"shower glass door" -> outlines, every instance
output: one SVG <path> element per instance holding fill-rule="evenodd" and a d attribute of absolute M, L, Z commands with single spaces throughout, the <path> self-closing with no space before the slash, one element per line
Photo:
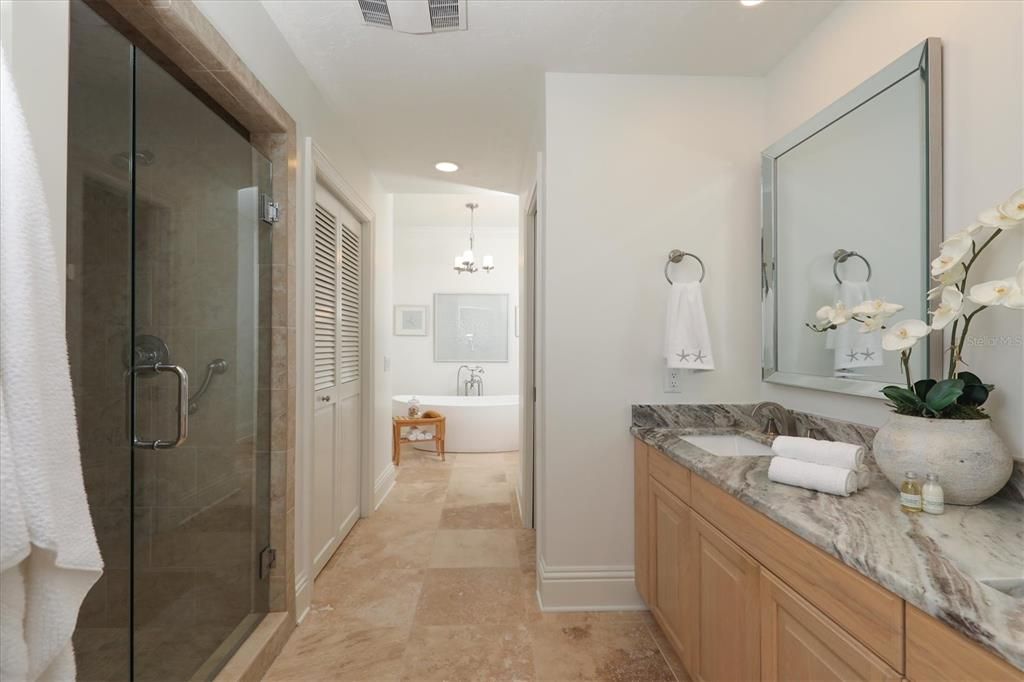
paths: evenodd
<path fill-rule="evenodd" d="M 269 362 L 269 277 L 260 278 L 260 263 L 269 262 L 269 226 L 260 220 L 261 196 L 270 196 L 271 163 L 254 150 L 239 125 L 217 113 L 80 2 L 72 2 L 72 29 L 69 143 L 68 333 L 87 491 L 106 570 L 83 607 L 75 637 L 80 680 L 179 680 L 212 678 L 268 610 L 269 579 L 261 573 L 260 555 L 269 541 L 269 412 L 266 408 Z"/>

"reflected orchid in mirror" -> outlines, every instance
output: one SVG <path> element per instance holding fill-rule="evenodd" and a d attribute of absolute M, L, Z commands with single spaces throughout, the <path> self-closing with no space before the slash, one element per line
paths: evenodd
<path fill-rule="evenodd" d="M 939 256 L 930 263 L 930 272 L 937 285 L 928 292 L 928 301 L 939 299 L 937 307 L 931 313 L 931 324 L 917 319 L 902 320 L 888 328 L 886 320 L 902 310 L 904 306 L 879 299 L 862 302 L 848 311 L 840 302 L 820 308 L 816 315 L 818 323 L 804 325 L 816 332 L 825 332 L 852 321 L 860 322 L 863 333 L 884 331 L 881 345 L 886 351 L 899 351 L 901 368 L 906 380 L 906 386 L 887 386 L 882 391 L 890 401 L 890 405 L 898 414 L 951 419 L 981 419 L 989 417 L 981 408 L 994 386 L 983 383 L 978 376 L 960 368 L 966 364 L 962 356 L 971 322 L 981 311 L 994 307 L 1024 310 L 1024 260 L 1019 264 L 1014 276 L 991 280 L 968 287 L 968 276 L 979 255 L 1003 232 L 1024 225 L 1024 187 L 1013 193 L 1006 201 L 979 214 L 977 220 L 941 243 Z M 910 357 L 917 342 L 933 332 L 944 333 L 949 328 L 948 362 L 943 377 L 913 381 L 910 372 Z M 975 238 L 984 230 L 993 230 L 979 245 Z"/>

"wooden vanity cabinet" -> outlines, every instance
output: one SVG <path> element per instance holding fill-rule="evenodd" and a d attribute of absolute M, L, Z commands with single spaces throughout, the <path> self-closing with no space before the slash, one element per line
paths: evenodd
<path fill-rule="evenodd" d="M 695 634 L 698 641 L 693 648 L 689 670 L 694 678 L 707 681 L 728 680 L 756 680 L 760 678 L 760 648 L 759 585 L 760 567 L 751 557 L 698 515 L 691 512 L 691 560 L 695 567 L 691 579 L 697 582 L 699 593 L 695 613 L 696 619 Z"/>
<path fill-rule="evenodd" d="M 761 622 L 761 680 L 775 682 L 798 680 L 833 681 L 868 680 L 900 681 L 902 676 L 779 579 L 763 569 L 760 576 Z"/>
<path fill-rule="evenodd" d="M 690 656 L 693 650 L 690 635 L 692 630 L 691 615 L 693 608 L 691 589 L 693 581 L 690 575 L 692 568 L 689 558 L 691 535 L 691 513 L 688 507 L 674 494 L 653 478 L 649 482 L 648 526 L 650 537 L 648 560 L 650 566 L 649 605 L 652 612 L 666 636 L 684 660 L 684 665 L 690 666 Z"/>
<path fill-rule="evenodd" d="M 900 680 L 904 668 L 909 682 L 969 680 L 1024 680 L 1024 673 L 839 561 L 637 439 L 635 446 L 636 585 L 687 670 L 695 680 Z"/>

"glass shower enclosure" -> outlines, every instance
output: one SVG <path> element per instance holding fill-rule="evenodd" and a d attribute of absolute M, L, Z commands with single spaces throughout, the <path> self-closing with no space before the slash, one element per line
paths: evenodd
<path fill-rule="evenodd" d="M 269 413 L 266 407 L 269 365 L 269 276 L 260 277 L 260 263 L 268 262 L 269 228 L 260 218 L 261 202 L 272 194 L 270 162 L 254 150 L 241 126 L 204 102 L 82 2 L 71 2 L 67 274 L 67 330 L 84 477 L 92 516 L 105 565 L 104 574 L 83 603 L 74 639 L 80 680 L 180 680 L 212 678 L 268 610 L 269 582 L 261 559 L 269 540 Z"/>

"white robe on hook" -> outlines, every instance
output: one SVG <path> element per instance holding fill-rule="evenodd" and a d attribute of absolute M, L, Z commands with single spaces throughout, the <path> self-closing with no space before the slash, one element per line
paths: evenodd
<path fill-rule="evenodd" d="M 71 639 L 82 600 L 102 573 L 102 561 L 90 516 L 81 469 L 56 254 L 41 180 L 30 136 L 5 55 L 0 49 L 0 166 L 0 424 L 0 671 L 3 682 L 27 680 L 74 680 L 75 666 Z"/>

